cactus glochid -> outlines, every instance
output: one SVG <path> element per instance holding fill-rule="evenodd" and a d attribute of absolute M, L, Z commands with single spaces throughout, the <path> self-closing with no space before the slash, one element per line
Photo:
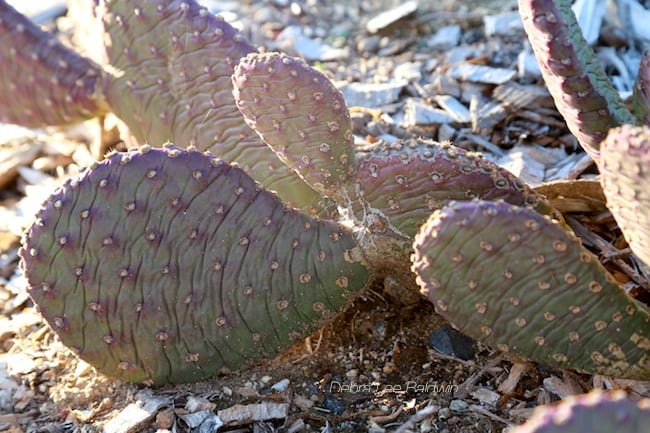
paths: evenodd
<path fill-rule="evenodd" d="M 43 205 L 35 224 L 26 233 L 21 254 L 31 297 L 63 342 L 104 373 L 131 381 L 157 384 L 200 380 L 215 373 L 272 356 L 346 306 L 350 297 L 364 289 L 372 277 L 395 276 L 408 287 L 416 280 L 440 313 L 466 333 L 501 350 L 558 367 L 629 378 L 650 379 L 648 309 L 629 298 L 565 226 L 550 221 L 555 214 L 546 201 L 505 169 L 453 145 L 414 140 L 379 145 L 364 154 L 353 146 L 349 114 L 341 95 L 324 75 L 300 61 L 281 54 L 256 54 L 237 32 L 192 1 L 125 2 L 96 0 L 92 14 L 108 43 L 98 61 L 101 78 L 92 82 L 98 107 L 75 109 L 86 99 L 71 96 L 72 112 L 114 111 L 124 121 L 137 141 L 175 141 L 189 150 L 170 146 L 113 154 L 62 186 Z M 579 87 L 592 68 L 565 73 L 570 94 L 590 101 L 591 113 L 602 114 L 607 94 L 592 98 Z M 0 41 L 21 38 L 1 23 L 14 13 L 0 0 Z M 588 151 L 597 157 L 601 130 L 578 137 L 592 146 Z M 68 95 L 55 87 L 51 97 L 53 111 L 61 110 Z M 41 32 L 25 43 L 29 49 L 53 37 Z M 328 220 L 323 209 L 333 203 L 338 207 L 339 221 Z M 635 251 L 646 242 L 642 230 L 629 239 Z M 48 61 L 35 79 L 51 73 L 56 64 Z M 579 115 L 580 127 L 592 125 L 592 117 Z M 631 187 L 616 179 L 619 190 Z M 615 205 L 627 219 L 630 211 Z M 72 55 L 62 47 L 59 56 Z M 7 73 L 0 68 L 0 84 Z M 22 121 L 18 110 L 12 121 Z"/>

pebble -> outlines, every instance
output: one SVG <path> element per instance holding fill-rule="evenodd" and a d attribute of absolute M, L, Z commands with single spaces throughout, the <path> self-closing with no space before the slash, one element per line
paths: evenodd
<path fill-rule="evenodd" d="M 369 83 L 349 83 L 344 85 L 341 89 L 345 100 L 348 107 L 358 106 L 370 108 L 380 108 L 387 104 L 395 102 L 398 98 L 400 93 L 408 82 L 401 80 L 381 84 Z"/>
<path fill-rule="evenodd" d="M 474 341 L 468 337 L 462 334 L 447 324 L 439 328 L 430 335 L 429 342 L 433 349 L 443 354 L 456 357 L 463 360 L 471 360 L 474 356 Z"/>
<path fill-rule="evenodd" d="M 451 401 L 449 405 L 449 409 L 453 412 L 459 412 L 465 410 L 469 407 L 468 403 L 463 400 L 456 399 Z"/>
<path fill-rule="evenodd" d="M 346 410 L 347 406 L 344 400 L 334 397 L 330 396 L 326 396 L 323 403 L 323 407 L 330 412 L 335 415 L 340 415 Z"/>
<path fill-rule="evenodd" d="M 410 98 L 406 100 L 404 108 L 404 116 L 403 121 L 405 126 L 407 127 L 419 125 L 435 125 L 454 122 L 454 118 L 451 116 L 444 110 L 430 106 L 426 103 L 414 98 Z"/>
<path fill-rule="evenodd" d="M 396 7 L 380 13 L 369 20 L 366 25 L 366 30 L 370 33 L 376 33 L 386 28 L 400 20 L 416 12 L 418 8 L 418 2 L 413 0 L 401 4 Z"/>
<path fill-rule="evenodd" d="M 447 50 L 457 46 L 459 44 L 461 37 L 461 27 L 458 25 L 449 25 L 441 28 L 427 40 L 427 46 L 431 48 L 443 50 Z"/>
<path fill-rule="evenodd" d="M 467 63 L 466 63 L 451 67 L 449 72 L 451 77 L 455 79 L 466 81 L 490 84 L 502 84 L 511 80 L 516 75 L 516 71 L 511 69 L 499 68 L 482 65 L 478 65 Z"/>
<path fill-rule="evenodd" d="M 422 67 L 422 62 L 404 62 L 395 67 L 393 71 L 393 76 L 396 80 L 401 81 L 405 80 L 411 82 L 419 82 L 423 76 L 421 71 Z"/>
<path fill-rule="evenodd" d="M 483 20 L 486 36 L 505 35 L 520 31 L 523 31 L 523 23 L 518 12 L 519 11 L 512 11 L 499 14 L 485 16 Z"/>
<path fill-rule="evenodd" d="M 448 408 L 441 408 L 438 412 L 438 417 L 439 419 L 444 420 L 448 419 L 451 415 L 451 410 Z"/>
<path fill-rule="evenodd" d="M 276 392 L 283 392 L 287 390 L 290 383 L 289 379 L 285 378 L 277 382 L 273 385 L 271 387 L 272 390 Z"/>

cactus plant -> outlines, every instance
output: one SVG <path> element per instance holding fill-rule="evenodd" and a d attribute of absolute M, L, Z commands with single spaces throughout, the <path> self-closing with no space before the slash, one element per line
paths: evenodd
<path fill-rule="evenodd" d="M 556 404 L 546 405 L 537 407 L 529 420 L 525 423 L 512 429 L 510 433 L 577 433 L 581 432 L 600 433 L 609 433 L 613 432 L 626 433 L 650 433 L 650 399 L 645 399 L 634 401 L 627 397 L 624 391 L 618 391 L 606 393 L 602 391 L 593 391 L 587 394 L 570 396 Z"/>
<path fill-rule="evenodd" d="M 518 179 L 496 165 L 450 145 L 411 139 L 394 145 L 380 145 L 366 154 L 356 154 L 351 140 L 348 114 L 340 94 L 323 75 L 295 59 L 279 54 L 251 54 L 225 24 L 190 2 L 121 3 L 116 1 L 97 1 L 93 10 L 117 51 L 107 50 L 101 89 L 111 109 L 134 126 L 134 135 L 179 139 L 235 161 L 256 178 L 254 170 L 270 166 L 290 177 L 275 197 L 241 170 L 198 151 L 170 147 L 115 154 L 70 181 L 45 202 L 35 225 L 27 232 L 21 254 L 32 297 L 60 338 L 104 373 L 137 382 L 157 383 L 199 380 L 222 368 L 234 368 L 275 354 L 319 324 L 324 311 L 336 312 L 345 306 L 346 297 L 363 289 L 369 279 L 393 274 L 407 286 L 416 278 L 409 272 L 408 255 L 415 248 L 413 269 L 422 287 L 441 313 L 456 324 L 467 315 L 465 305 L 445 309 L 445 294 L 437 290 L 459 285 L 450 269 L 471 275 L 472 262 L 451 254 L 437 256 L 435 239 L 441 234 L 461 233 L 451 243 L 477 235 L 492 212 L 504 217 L 478 249 L 498 249 L 511 223 L 548 228 L 549 234 L 534 231 L 529 243 L 504 251 L 489 269 L 484 267 L 486 285 L 495 288 L 493 271 L 501 271 L 511 263 L 521 264 L 508 299 L 528 300 L 526 278 L 537 275 L 537 296 L 513 322 L 529 324 L 536 336 L 514 335 L 497 309 L 509 307 L 498 298 L 495 309 L 484 300 L 470 305 L 482 318 L 469 318 L 466 333 L 482 337 L 486 329 L 496 347 L 557 366 L 625 377 L 648 378 L 648 309 L 631 301 L 561 225 L 549 223 L 552 208 Z M 223 94 L 222 74 L 229 74 L 227 81 L 235 96 L 223 103 L 227 112 L 239 108 L 243 117 L 224 131 L 215 121 L 210 135 L 195 134 L 196 114 L 216 100 L 194 92 L 189 80 L 198 80 L 211 95 Z M 222 53 L 227 67 L 214 76 L 181 40 L 195 48 Z M 289 201 L 307 213 L 324 200 L 333 200 L 339 206 L 340 222 L 310 217 L 293 209 Z M 544 265 L 538 254 L 523 262 L 528 246 L 544 245 L 544 255 L 563 248 L 563 259 Z M 143 103 L 138 113 L 119 100 L 121 92 L 140 91 Z M 567 285 L 582 304 L 563 304 L 567 297 L 545 287 L 555 283 Z M 554 325 L 572 314 L 590 319 L 574 331 Z M 586 358 L 567 345 L 567 340 L 589 340 L 589 354 Z M 191 114 L 187 124 L 178 116 L 158 115 L 166 102 L 174 105 L 170 112 Z M 508 201 L 491 205 L 483 201 L 452 205 L 449 200 L 473 198 Z M 241 64 L 235 66 L 224 40 L 234 41 Z M 170 69 L 178 72 L 167 87 L 157 79 Z M 150 64 L 158 73 L 140 77 L 143 64 Z M 417 227 L 435 209 L 433 215 L 412 244 Z M 226 256 L 233 270 L 217 278 Z M 553 281 L 542 280 L 538 270 L 555 271 Z M 163 32 L 150 40 L 145 22 Z M 435 258 L 445 281 L 427 265 Z M 99 262 L 103 249 L 121 252 Z M 268 149 L 250 137 L 256 133 L 268 144 Z M 257 295 L 262 302 L 246 303 L 245 297 Z M 152 44 L 143 50 L 128 40 Z M 462 283 L 473 288 L 479 275 Z M 266 187 L 276 190 L 277 182 L 265 180 Z M 199 223 L 206 211 L 214 220 Z M 247 123 L 257 131 L 238 129 Z M 249 152 L 256 160 L 241 159 Z M 254 239 L 258 248 L 247 248 Z"/>

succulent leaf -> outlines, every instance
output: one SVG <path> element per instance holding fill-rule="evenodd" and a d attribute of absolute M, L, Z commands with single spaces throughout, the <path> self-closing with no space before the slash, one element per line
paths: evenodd
<path fill-rule="evenodd" d="M 438 312 L 464 333 L 502 351 L 554 366 L 619 377 L 646 380 L 650 379 L 650 314 L 647 307 L 638 304 L 619 287 L 594 256 L 581 246 L 580 241 L 556 222 L 531 210 L 504 203 L 478 201 L 454 204 L 433 213 L 416 237 L 413 269 L 423 293 L 435 306 Z"/>
<path fill-rule="evenodd" d="M 613 433 L 650 433 L 650 399 L 644 399 L 637 401 L 627 398 L 624 391 L 616 391 L 608 393 L 600 391 L 593 391 L 587 394 L 567 396 L 560 403 L 538 406 L 529 420 L 524 424 L 512 429 L 510 433 Z"/>
<path fill-rule="evenodd" d="M 632 250 L 645 264 L 650 266 L 650 126 L 639 126 L 624 125 L 621 127 L 612 129 L 601 147 L 601 156 L 599 165 L 602 186 L 607 199 L 607 204 L 622 231 Z"/>
<path fill-rule="evenodd" d="M 62 342 L 103 373 L 130 381 L 155 384 L 199 381 L 223 369 L 232 369 L 272 356 L 323 324 L 323 320 L 346 305 L 348 296 L 364 287 L 368 276 L 365 266 L 352 259 L 356 245 L 350 233 L 333 221 L 316 221 L 286 205 L 239 169 L 203 153 L 168 147 L 113 155 L 67 183 L 46 201 L 33 227 L 28 231 L 21 254 L 29 284 L 29 293 Z"/>
<path fill-rule="evenodd" d="M 239 59 L 255 50 L 242 35 L 221 18 L 214 15 L 193 0 L 118 1 L 114 0 L 95 0 L 96 8 L 89 8 L 86 3 L 77 4 L 75 17 L 82 26 L 93 25 L 103 30 L 105 36 L 99 40 L 100 46 L 86 48 L 111 74 L 105 87 L 106 97 L 112 109 L 126 124 L 138 143 L 161 143 L 169 141 L 208 150 L 226 161 L 238 163 L 243 169 L 267 188 L 273 190 L 284 200 L 306 211 L 317 213 L 323 210 L 318 204 L 321 197 L 283 164 L 247 125 L 236 107 L 232 93 L 231 75 Z"/>
<path fill-rule="evenodd" d="M 342 193 L 353 176 L 355 168 L 354 146 L 350 116 L 342 94 L 327 77 L 301 60 L 279 53 L 254 54 L 242 59 L 236 68 L 233 76 L 234 94 L 237 105 L 248 123 L 283 161 L 311 185 L 326 196 L 343 201 Z"/>
<path fill-rule="evenodd" d="M 557 108 L 564 118 L 570 130 L 577 138 L 587 153 L 597 160 L 599 146 L 610 128 L 618 125 L 635 123 L 634 117 L 624 105 L 622 100 L 607 77 L 593 51 L 586 42 L 578 25 L 569 0 L 519 0 L 519 9 L 525 29 L 541 69 L 545 82 L 555 101 Z"/>
<path fill-rule="evenodd" d="M 480 154 L 467 151 L 449 144 L 413 139 L 390 144 L 383 143 L 373 147 L 366 154 L 360 155 L 357 182 L 362 196 L 369 206 L 382 212 L 399 231 L 412 238 L 433 211 L 439 209 L 454 200 L 469 200 L 477 198 L 487 200 L 502 199 L 512 204 L 523 206 L 532 206 L 541 213 L 548 214 L 552 211 L 547 202 L 511 173 L 495 164 L 483 158 Z M 362 211 L 357 202 L 355 212 L 359 215 Z"/>
<path fill-rule="evenodd" d="M 42 30 L 10 6 L 4 0 L 0 0 L 0 81 L 0 100 L 3 101 L 0 107 L 0 121 L 32 127 L 40 127 L 48 125 L 60 125 L 78 122 L 101 114 L 108 111 L 101 92 L 102 78 L 101 69 L 93 62 L 79 55 L 62 44 L 52 35 Z"/>

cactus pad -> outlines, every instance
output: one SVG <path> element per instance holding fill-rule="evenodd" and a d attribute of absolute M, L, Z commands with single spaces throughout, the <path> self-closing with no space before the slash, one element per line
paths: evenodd
<path fill-rule="evenodd" d="M 101 372 L 130 381 L 155 384 L 197 381 L 224 369 L 234 369 L 254 361 L 271 357 L 320 325 L 323 320 L 346 305 L 347 295 L 362 289 L 367 279 L 366 267 L 353 260 L 357 245 L 345 229 L 332 221 L 316 221 L 288 207 L 272 194 L 264 190 L 241 170 L 201 152 L 170 147 L 146 149 L 115 154 L 65 184 L 47 200 L 27 235 L 21 252 L 32 298 L 60 339 Z"/>
<path fill-rule="evenodd" d="M 475 201 L 454 204 L 433 213 L 416 237 L 413 269 L 423 292 L 435 306 L 438 312 L 466 334 L 502 351 L 554 366 L 625 378 L 650 379 L 650 316 L 647 308 L 631 299 L 612 279 L 593 254 L 584 249 L 579 240 L 556 222 L 531 210 L 499 202 Z"/>
<path fill-rule="evenodd" d="M 138 143 L 160 143 L 171 141 L 207 150 L 229 162 L 236 162 L 250 175 L 269 189 L 273 190 L 283 199 L 308 212 L 317 213 L 323 210 L 317 205 L 321 197 L 289 169 L 280 162 L 274 154 L 245 123 L 235 104 L 232 92 L 231 74 L 240 58 L 255 50 L 241 34 L 221 18 L 216 16 L 193 0 L 141 1 L 94 0 L 99 5 L 93 9 L 82 3 L 76 6 L 76 17 L 81 27 L 92 23 L 105 32 L 100 46 L 87 47 L 86 51 L 104 64 L 111 74 L 105 87 L 106 97 L 116 115 L 124 121 Z"/>
<path fill-rule="evenodd" d="M 650 125 L 650 51 L 645 51 L 642 56 L 638 72 L 633 91 L 633 105 L 635 114 L 643 124 Z"/>
<path fill-rule="evenodd" d="M 650 265 L 650 126 L 637 127 L 629 125 L 625 125 L 619 128 L 612 129 L 601 147 L 601 155 L 599 167 L 601 174 L 601 182 L 607 198 L 607 204 L 622 231 L 632 250 L 646 265 Z"/>
<path fill-rule="evenodd" d="M 34 127 L 72 123 L 94 117 L 108 110 L 101 96 L 102 74 L 101 69 L 91 61 L 79 55 L 62 44 L 52 35 L 43 31 L 7 4 L 4 0 L 0 0 L 0 81 L 0 121 Z"/>
<path fill-rule="evenodd" d="M 556 404 L 538 406 L 529 420 L 524 424 L 512 429 L 511 433 L 623 433 L 650 433 L 650 399 L 644 399 L 637 401 L 627 398 L 623 391 L 618 391 L 607 393 L 600 391 L 593 391 L 587 394 L 570 396 Z"/>
<path fill-rule="evenodd" d="M 300 60 L 280 53 L 255 54 L 242 58 L 233 75 L 234 93 L 237 105 L 249 124 L 289 167 L 293 169 L 308 183 L 327 196 L 342 201 L 341 194 L 354 173 L 355 167 L 354 146 L 349 112 L 341 93 L 326 76 Z"/>
<path fill-rule="evenodd" d="M 519 0 L 519 9 L 528 37 L 541 69 L 545 82 L 555 101 L 556 106 L 566 121 L 570 130 L 578 139 L 587 153 L 597 160 L 599 145 L 611 127 L 627 123 L 634 123 L 634 118 L 624 105 L 591 48 L 586 43 L 577 22 L 569 0 Z"/>
<path fill-rule="evenodd" d="M 452 200 L 470 200 L 476 198 L 491 200 L 502 199 L 512 204 L 533 206 L 542 213 L 550 213 L 550 208 L 545 200 L 512 174 L 495 164 L 482 158 L 480 154 L 469 152 L 449 144 L 413 139 L 390 144 L 377 145 L 364 155 L 360 155 L 357 182 L 361 194 L 369 206 L 382 212 L 399 231 L 408 236 L 412 237 L 433 211 L 441 208 Z"/>

